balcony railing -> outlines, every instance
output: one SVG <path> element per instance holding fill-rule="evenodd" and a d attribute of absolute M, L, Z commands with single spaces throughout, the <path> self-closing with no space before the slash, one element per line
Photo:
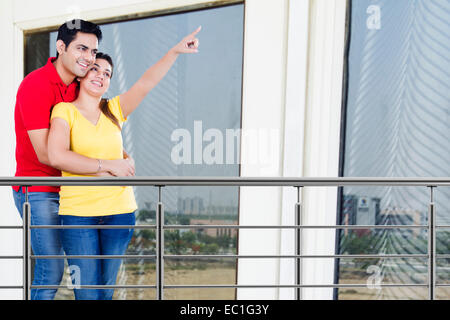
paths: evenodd
<path fill-rule="evenodd" d="M 124 258 L 151 259 L 156 260 L 156 285 L 78 285 L 79 289 L 144 288 L 156 288 L 156 298 L 160 300 L 164 299 L 164 290 L 182 288 L 295 288 L 295 299 L 302 299 L 301 288 L 350 288 L 367 287 L 367 284 L 340 284 L 308 285 L 303 283 L 301 260 L 307 258 L 363 258 L 367 259 L 390 258 L 427 258 L 428 280 L 425 284 L 409 283 L 387 283 L 378 285 L 382 287 L 427 287 L 429 300 L 435 299 L 436 287 L 448 287 L 450 284 L 437 284 L 436 279 L 436 259 L 450 259 L 450 254 L 436 255 L 436 229 L 441 228 L 449 229 L 449 225 L 436 226 L 436 212 L 434 198 L 434 191 L 437 187 L 450 186 L 450 178 L 281 178 L 223 177 L 150 177 L 115 178 L 71 178 L 49 177 L 2 177 L 0 181 L 0 186 L 23 186 L 26 191 L 26 201 L 23 207 L 23 226 L 0 226 L 0 229 L 23 229 L 23 255 L 13 256 L 1 256 L 0 259 L 23 259 L 23 286 L 0 286 L 0 289 L 23 289 L 23 299 L 29 300 L 31 289 L 49 289 L 68 288 L 69 286 L 60 285 L 50 286 L 31 285 L 31 259 L 61 259 L 72 258 L 95 259 L 120 259 Z M 297 191 L 297 201 L 293 206 L 293 212 L 296 225 L 164 225 L 164 207 L 162 199 L 162 191 L 165 186 L 239 186 L 252 187 L 257 186 L 294 187 Z M 153 186 L 158 188 L 158 201 L 156 211 L 156 225 L 61 226 L 47 225 L 30 225 L 30 204 L 28 200 L 28 186 L 60 186 L 82 186 L 88 185 L 105 186 Z M 304 187 L 325 187 L 362 186 L 415 186 L 429 189 L 428 217 L 427 225 L 302 225 L 302 205 L 301 192 Z M 164 284 L 164 261 L 174 259 L 191 259 L 225 258 L 236 259 L 252 259 L 267 258 L 295 260 L 295 283 L 288 285 L 170 285 Z M 201 229 L 199 228 L 244 229 L 295 229 L 295 255 L 170 255 L 164 253 L 164 231 L 172 229 Z M 58 229 L 77 228 L 110 229 L 114 228 L 137 229 L 156 229 L 156 255 L 81 255 L 73 256 L 31 255 L 30 231 L 34 228 L 53 228 Z M 426 229 L 428 233 L 428 247 L 427 254 L 372 254 L 346 255 L 342 254 L 328 255 L 303 255 L 301 249 L 302 229 Z"/>

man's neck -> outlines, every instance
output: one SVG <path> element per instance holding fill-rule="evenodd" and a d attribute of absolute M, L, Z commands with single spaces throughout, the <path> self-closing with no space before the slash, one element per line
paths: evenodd
<path fill-rule="evenodd" d="M 73 82 L 76 76 L 69 72 L 64 66 L 60 60 L 58 58 L 52 62 L 57 72 L 64 84 L 68 86 L 69 85 Z"/>

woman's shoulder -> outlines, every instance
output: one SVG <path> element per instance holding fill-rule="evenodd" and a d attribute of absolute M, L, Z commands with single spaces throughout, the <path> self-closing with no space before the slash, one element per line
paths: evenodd
<path fill-rule="evenodd" d="M 60 102 L 56 104 L 53 108 L 53 110 L 57 108 L 72 109 L 73 109 L 76 107 L 72 104 L 74 103 L 68 102 Z"/>
<path fill-rule="evenodd" d="M 122 109 L 120 103 L 120 95 L 118 95 L 113 98 L 108 100 L 108 106 L 112 113 L 117 117 L 119 121 L 123 122 L 127 120 L 123 116 Z"/>
<path fill-rule="evenodd" d="M 116 96 L 110 99 L 108 99 L 108 105 L 110 108 L 111 109 L 118 108 L 116 107 L 120 106 L 120 101 L 119 97 L 121 96 Z"/>
<path fill-rule="evenodd" d="M 62 118 L 68 121 L 72 120 L 74 117 L 75 111 L 76 111 L 75 107 L 72 103 L 66 102 L 60 102 L 55 105 L 52 109 L 51 116 L 52 119 L 56 117 Z"/>

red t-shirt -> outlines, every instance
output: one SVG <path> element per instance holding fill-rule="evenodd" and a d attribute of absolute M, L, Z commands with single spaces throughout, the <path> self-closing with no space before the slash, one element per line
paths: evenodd
<path fill-rule="evenodd" d="M 57 58 L 49 58 L 46 65 L 30 73 L 24 78 L 19 87 L 16 98 L 15 113 L 16 155 L 16 171 L 15 176 L 61 176 L 61 171 L 41 163 L 39 161 L 28 134 L 28 130 L 47 129 L 50 127 L 50 117 L 53 106 L 60 102 L 71 102 L 75 100 L 78 95 L 79 88 L 76 80 L 68 86 L 64 84 L 52 63 Z M 59 192 L 59 187 L 45 186 L 32 186 L 28 188 L 28 192 Z M 14 190 L 18 191 L 20 186 L 13 186 Z"/>

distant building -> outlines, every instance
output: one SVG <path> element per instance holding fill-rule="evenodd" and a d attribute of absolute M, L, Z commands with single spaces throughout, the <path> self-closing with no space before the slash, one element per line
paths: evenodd
<path fill-rule="evenodd" d="M 178 198 L 177 203 L 177 211 L 179 214 L 194 215 L 204 215 L 210 217 L 210 216 L 225 215 L 236 215 L 237 217 L 238 207 L 235 205 L 213 205 L 209 204 L 205 207 L 205 202 L 203 198 L 196 196 L 194 197 Z"/>
<path fill-rule="evenodd" d="M 346 225 L 376 225 L 379 220 L 380 210 L 380 199 L 366 196 L 350 195 L 344 195 L 344 198 L 342 210 L 342 219 L 341 224 Z M 358 230 L 355 232 L 359 235 L 367 234 L 371 232 L 368 228 L 363 230 Z M 343 234 L 347 235 L 349 233 L 349 229 L 345 229 Z"/>
<path fill-rule="evenodd" d="M 204 229 L 197 229 L 197 232 L 202 233 L 204 233 L 212 237 L 226 236 L 233 237 L 237 236 L 237 229 L 227 228 L 206 228 Z M 237 225 L 237 221 L 233 220 L 222 220 L 200 219 L 191 219 L 189 224 L 196 225 Z"/>
<path fill-rule="evenodd" d="M 204 202 L 203 198 L 196 196 L 192 198 L 178 198 L 177 203 L 177 211 L 178 213 L 182 213 L 190 215 L 197 215 L 204 214 L 205 210 Z"/>
<path fill-rule="evenodd" d="M 344 195 L 341 224 L 344 225 L 422 225 L 426 224 L 427 217 L 418 210 L 417 209 L 396 207 L 394 206 L 388 207 L 381 210 L 380 207 L 380 199 L 366 196 L 350 195 Z M 403 236 L 410 237 L 416 237 L 426 230 L 421 229 L 402 229 L 399 231 Z M 375 230 L 364 229 L 362 230 L 356 230 L 356 234 L 361 235 L 380 232 L 384 232 L 384 230 Z M 349 230 L 345 229 L 343 234 L 348 235 Z"/>

